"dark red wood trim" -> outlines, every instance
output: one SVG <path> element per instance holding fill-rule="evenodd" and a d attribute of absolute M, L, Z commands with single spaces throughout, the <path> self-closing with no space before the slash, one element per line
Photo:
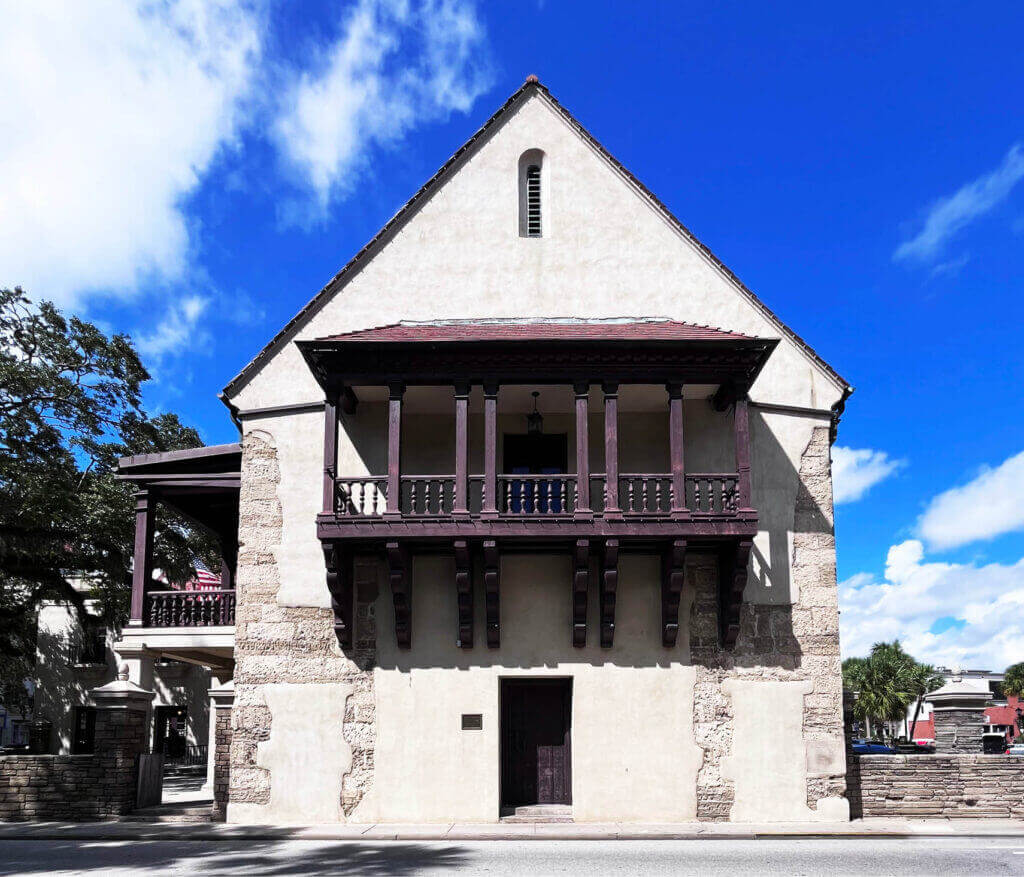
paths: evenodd
<path fill-rule="evenodd" d="M 458 636 L 457 645 L 463 649 L 472 649 L 474 639 L 474 607 L 472 579 L 471 556 L 467 540 L 453 540 L 453 547 L 455 562 L 455 578 L 458 614 Z"/>
<path fill-rule="evenodd" d="M 341 650 L 351 649 L 353 642 L 353 560 L 351 553 L 335 543 L 328 542 L 322 545 L 325 560 L 327 588 L 331 596 L 331 605 L 334 617 L 333 629 Z"/>
<path fill-rule="evenodd" d="M 401 426 L 402 400 L 405 388 L 403 384 L 398 382 L 389 384 L 388 427 L 388 478 L 386 504 L 386 513 L 390 516 L 396 516 L 400 514 L 401 501 L 400 490 L 401 456 Z"/>
<path fill-rule="evenodd" d="M 332 513 L 335 509 L 335 484 L 337 464 L 338 418 L 337 397 L 328 396 L 324 405 L 324 433 L 322 510 L 326 513 Z"/>
<path fill-rule="evenodd" d="M 453 513 L 457 516 L 468 515 L 468 498 L 469 494 L 468 471 L 468 408 L 470 388 L 468 383 L 455 384 L 455 479 L 453 503 Z"/>
<path fill-rule="evenodd" d="M 567 384 L 585 375 L 599 375 L 604 379 L 628 383 L 675 381 L 691 384 L 720 384 L 730 381 L 741 392 L 747 392 L 777 344 L 775 339 L 734 339 L 714 341 L 588 341 L 546 340 L 487 342 L 462 341 L 453 343 L 340 341 L 328 339 L 296 343 L 320 386 L 356 385 L 382 385 L 398 376 L 409 385 L 437 385 L 472 376 L 475 381 L 507 384 Z"/>
<path fill-rule="evenodd" d="M 669 397 L 669 423 L 670 461 L 672 480 L 672 491 L 671 512 L 675 518 L 687 517 L 685 482 L 683 389 L 683 385 L 679 383 L 668 383 L 666 387 Z"/>
<path fill-rule="evenodd" d="M 133 564 L 132 593 L 130 611 L 130 621 L 142 624 L 145 607 L 145 597 L 147 590 L 151 587 L 152 573 L 152 558 L 154 527 L 154 516 L 157 497 L 153 491 L 141 490 L 135 493 L 135 532 Z"/>
<path fill-rule="evenodd" d="M 734 411 L 735 452 L 738 476 L 738 507 L 743 510 L 751 509 L 751 468 L 749 414 L 748 400 L 744 397 L 736 401 Z"/>
<path fill-rule="evenodd" d="M 589 454 L 589 381 L 578 381 L 574 383 L 575 399 L 577 496 L 574 517 L 585 519 L 592 516 L 590 501 Z"/>
<path fill-rule="evenodd" d="M 411 647 L 411 584 L 411 566 L 408 548 L 403 542 L 389 541 L 385 546 L 388 561 L 394 610 L 394 618 L 396 641 L 399 648 L 407 649 Z"/>
<path fill-rule="evenodd" d="M 357 411 L 358 399 L 353 389 L 349 386 L 343 386 L 340 391 L 339 398 L 339 407 L 342 412 L 347 415 L 355 415 Z"/>
<path fill-rule="evenodd" d="M 485 617 L 487 644 L 489 648 L 498 648 L 500 644 L 500 556 L 497 542 L 493 540 L 484 540 L 483 545 L 483 568 L 485 603 Z"/>
<path fill-rule="evenodd" d="M 572 643 L 574 647 L 581 648 L 586 645 L 587 627 L 587 609 L 589 586 L 590 560 L 590 542 L 586 539 L 580 539 L 575 542 L 574 559 L 574 568 L 572 586 Z"/>
<path fill-rule="evenodd" d="M 604 541 L 601 564 L 600 599 L 600 614 L 601 618 L 600 635 L 600 644 L 602 648 L 609 648 L 613 646 L 618 575 L 619 539 L 608 539 Z"/>
<path fill-rule="evenodd" d="M 497 517 L 497 401 L 499 388 L 497 384 L 485 384 L 483 388 L 484 392 L 484 481 L 482 511 L 483 517 Z"/>
<path fill-rule="evenodd" d="M 324 540 L 385 541 L 391 539 L 435 540 L 448 541 L 455 538 L 516 540 L 535 543 L 572 541 L 578 538 L 612 538 L 659 541 L 674 537 L 716 540 L 754 535 L 757 531 L 757 515 L 722 518 L 694 516 L 685 520 L 672 520 L 663 516 L 659 518 L 629 518 L 617 521 L 600 517 L 584 520 L 565 515 L 552 520 L 507 516 L 490 519 L 474 517 L 465 520 L 445 519 L 411 519 L 407 517 L 395 519 L 330 516 L 319 515 L 317 521 L 317 535 Z"/>
<path fill-rule="evenodd" d="M 663 557 L 662 608 L 662 638 L 664 647 L 674 647 L 677 641 L 679 626 L 679 610 L 682 590 L 684 585 L 684 569 L 687 546 L 687 539 L 674 539 L 666 546 Z"/>
<path fill-rule="evenodd" d="M 742 603 L 748 576 L 748 567 L 753 544 L 752 538 L 737 540 L 723 552 L 720 576 L 720 608 L 719 617 L 723 647 L 732 648 L 735 644 L 739 634 Z"/>
<path fill-rule="evenodd" d="M 604 400 L 605 454 L 605 494 L 604 515 L 613 517 L 621 514 L 619 503 L 618 417 L 617 409 L 618 399 L 618 384 L 614 382 L 603 382 Z"/>

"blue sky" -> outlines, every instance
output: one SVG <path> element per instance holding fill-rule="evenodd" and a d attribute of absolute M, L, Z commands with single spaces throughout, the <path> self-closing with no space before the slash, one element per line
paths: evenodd
<path fill-rule="evenodd" d="M 0 280 L 135 336 L 155 378 L 145 393 L 150 408 L 177 410 L 213 444 L 237 435 L 215 394 L 532 72 L 768 304 L 858 388 L 844 415 L 836 454 L 837 520 L 845 653 L 862 653 L 876 639 L 900 636 L 921 659 L 995 668 L 1024 657 L 1024 502 L 1024 360 L 1020 336 L 1024 323 L 1024 77 L 1019 46 L 1024 10 L 1019 4 L 987 3 L 984 14 L 958 3 L 855 4 L 475 2 L 471 0 L 368 0 L 296 4 L 255 0 L 30 4 L 0 1 L 5 22 L 0 47 Z"/>

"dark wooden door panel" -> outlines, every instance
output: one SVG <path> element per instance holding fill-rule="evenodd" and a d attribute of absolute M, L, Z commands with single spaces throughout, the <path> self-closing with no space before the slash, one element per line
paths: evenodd
<path fill-rule="evenodd" d="M 502 775 L 503 805 L 510 806 L 536 804 L 571 804 L 571 761 L 570 742 L 571 684 L 569 680 L 504 680 L 502 692 Z"/>

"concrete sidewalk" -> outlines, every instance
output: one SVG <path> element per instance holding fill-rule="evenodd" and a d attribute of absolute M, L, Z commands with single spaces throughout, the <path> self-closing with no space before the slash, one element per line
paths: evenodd
<path fill-rule="evenodd" d="M 556 840 L 652 840 L 812 838 L 862 838 L 1001 837 L 1024 838 L 1024 820 L 1004 819 L 923 819 L 873 818 L 841 823 L 682 823 L 660 824 L 636 823 L 489 823 L 268 826 L 227 825 L 222 823 L 153 823 L 124 821 L 83 823 L 38 822 L 0 823 L 0 840 L 201 840 L 207 841 L 286 840 L 401 841 Z"/>

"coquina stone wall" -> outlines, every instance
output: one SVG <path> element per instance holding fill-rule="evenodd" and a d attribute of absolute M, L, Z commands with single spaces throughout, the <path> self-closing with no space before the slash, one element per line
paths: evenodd
<path fill-rule="evenodd" d="M 342 653 L 334 635 L 331 609 L 282 606 L 276 601 L 282 578 L 274 552 L 281 544 L 282 514 L 278 493 L 280 474 L 274 438 L 268 432 L 253 429 L 243 439 L 237 586 L 235 695 L 230 750 L 229 817 L 235 821 L 262 820 L 261 811 L 282 821 L 339 821 L 354 809 L 373 780 L 373 666 L 375 658 L 375 634 L 372 601 L 376 596 L 376 564 L 371 564 L 371 575 L 356 561 L 357 614 L 355 648 L 349 656 Z M 260 755 L 261 747 L 294 747 L 294 769 L 287 789 L 284 776 L 273 789 L 270 773 Z M 337 783 L 337 810 L 315 813 L 303 807 L 302 785 Z M 323 567 L 292 571 L 288 574 L 324 577 Z M 320 696 L 308 695 L 309 684 L 324 685 Z"/>
<path fill-rule="evenodd" d="M 698 777 L 698 818 L 705 820 L 752 818 L 763 814 L 735 814 L 735 781 L 722 770 L 732 756 L 737 733 L 735 711 L 760 708 L 752 698 L 759 690 L 750 686 L 730 698 L 726 680 L 796 683 L 796 696 L 803 696 L 802 726 L 790 730 L 803 735 L 794 751 L 806 761 L 805 803 L 810 817 L 844 818 L 846 790 L 837 586 L 828 428 L 816 428 L 801 458 L 799 487 L 794 514 L 791 572 L 796 602 L 790 605 L 743 604 L 738 639 L 733 650 L 722 650 L 719 637 L 718 564 L 714 557 L 703 557 L 687 567 L 688 586 L 695 592 L 691 620 L 691 658 L 697 671 L 694 701 L 694 724 L 697 743 L 704 749 L 704 761 Z M 779 717 L 766 708 L 759 721 L 764 734 L 769 734 Z M 770 811 L 781 803 L 766 793 L 763 818 L 774 818 Z"/>
<path fill-rule="evenodd" d="M 962 818 L 969 817 L 1023 818 L 1024 812 L 1024 756 L 951 754 L 947 755 L 854 755 L 850 762 L 848 781 L 852 815 L 856 818 L 881 816 Z"/>
<path fill-rule="evenodd" d="M 96 717 L 95 736 L 95 755 L 24 755 L 0 756 L 0 821 L 41 820 L 89 820 L 111 818 L 131 812 L 136 802 L 138 756 L 146 750 L 146 714 L 140 711 L 122 710 L 99 710 Z"/>

